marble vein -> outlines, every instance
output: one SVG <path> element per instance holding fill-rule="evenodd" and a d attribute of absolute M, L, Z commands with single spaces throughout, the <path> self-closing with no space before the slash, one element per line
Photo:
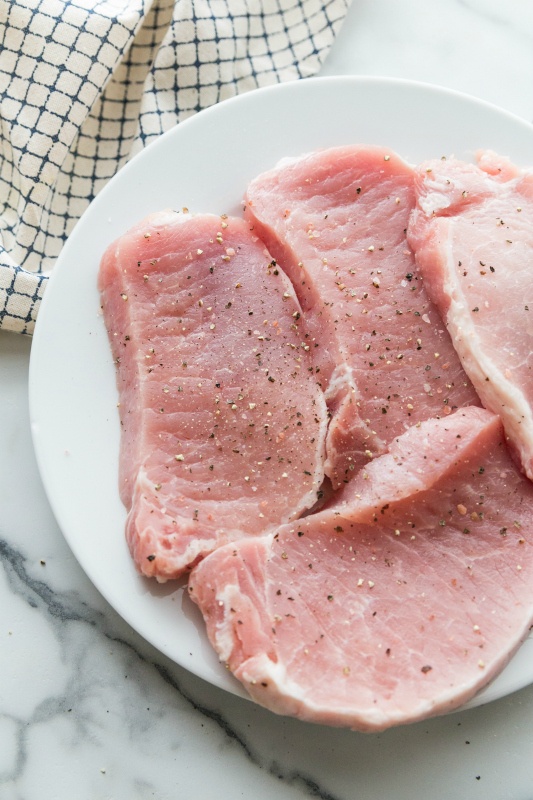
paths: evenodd
<path fill-rule="evenodd" d="M 62 688 L 55 694 L 41 699 L 29 714 L 2 713 L 0 719 L 15 728 L 16 755 L 11 768 L 0 773 L 0 786 L 16 783 L 22 779 L 28 764 L 29 737 L 35 728 L 68 715 L 74 727 L 71 746 L 81 741 L 99 745 L 99 727 L 92 709 L 83 701 L 88 695 L 94 697 L 97 684 L 103 676 L 84 674 L 88 649 L 91 645 L 86 636 L 77 637 L 68 630 L 69 624 L 81 623 L 94 630 L 96 634 L 121 649 L 122 659 L 129 667 L 124 679 L 128 679 L 130 673 L 137 677 L 139 665 L 156 673 L 164 684 L 180 697 L 192 710 L 211 722 L 231 745 L 235 746 L 251 765 L 303 792 L 305 796 L 327 800 L 341 800 L 310 775 L 300 770 L 289 769 L 275 760 L 265 759 L 220 712 L 204 704 L 185 688 L 174 672 L 180 669 L 174 665 L 168 667 L 156 660 L 145 655 L 128 639 L 118 634 L 114 628 L 115 613 L 104 613 L 91 606 L 75 591 L 56 592 L 45 580 L 31 576 L 26 555 L 3 538 L 0 542 L 0 556 L 11 592 L 32 609 L 36 609 L 53 627 L 65 661 L 69 668 Z M 138 714 L 133 713 L 129 721 L 132 737 L 138 733 L 139 723 Z M 145 782 L 136 780 L 141 795 L 148 792 Z"/>

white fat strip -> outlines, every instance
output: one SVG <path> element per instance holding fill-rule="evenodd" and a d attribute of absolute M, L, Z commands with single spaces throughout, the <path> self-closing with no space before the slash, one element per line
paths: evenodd
<path fill-rule="evenodd" d="M 147 216 L 143 222 L 155 228 L 160 228 L 178 223 L 182 223 L 186 222 L 195 216 L 187 210 L 183 210 L 168 208 L 155 212 Z"/>
<path fill-rule="evenodd" d="M 226 584 L 217 593 L 215 603 L 224 609 L 224 613 L 221 621 L 216 624 L 216 648 L 221 661 L 226 662 L 230 660 L 234 647 L 235 641 L 233 620 L 233 616 L 228 610 L 242 597 L 242 593 L 238 584 Z"/>
<path fill-rule="evenodd" d="M 450 206 L 450 201 L 448 196 L 443 192 L 434 190 L 428 192 L 423 196 L 420 197 L 418 201 L 419 206 L 426 215 L 426 216 L 430 217 L 434 214 Z"/>
<path fill-rule="evenodd" d="M 435 177 L 432 172 L 427 172 L 424 181 L 424 192 L 419 194 L 418 203 L 419 206 L 425 214 L 429 217 L 451 206 L 453 198 L 462 193 L 465 187 L 461 187 L 457 182 L 442 176 Z"/>

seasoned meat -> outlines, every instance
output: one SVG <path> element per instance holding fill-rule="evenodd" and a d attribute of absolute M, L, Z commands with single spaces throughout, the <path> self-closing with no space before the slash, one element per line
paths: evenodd
<path fill-rule="evenodd" d="M 109 247 L 101 263 L 99 278 L 103 310 L 117 370 L 121 423 L 120 492 L 128 511 L 126 536 L 139 572 L 163 580 L 177 576 L 222 543 L 260 534 L 299 515 L 315 503 L 323 477 L 324 442 L 327 419 L 325 403 L 312 368 L 300 307 L 288 280 L 243 220 L 210 215 L 191 217 L 164 211 L 147 218 Z"/>
<path fill-rule="evenodd" d="M 409 238 L 428 293 L 445 321 L 458 354 L 484 405 L 501 416 L 509 442 L 527 476 L 533 477 L 533 173 L 521 171 L 507 160 L 490 152 L 483 152 L 477 165 L 455 159 L 434 161 L 421 166 L 416 175 L 417 203 L 409 228 Z"/>
<path fill-rule="evenodd" d="M 320 512 L 279 528 L 276 533 L 221 548 L 192 570 L 189 593 L 203 613 L 211 642 L 224 662 L 257 702 L 276 712 L 319 723 L 376 731 L 448 711 L 464 703 L 502 669 L 527 633 L 533 619 L 533 487 L 508 456 L 499 417 L 474 406 L 456 412 L 445 419 L 424 421 L 393 441 L 388 453 L 376 459 L 346 487 L 338 500 Z"/>
<path fill-rule="evenodd" d="M 447 414 L 455 408 L 480 402 L 462 368 L 437 311 L 428 298 L 406 241 L 406 228 L 414 203 L 414 170 L 390 150 L 378 147 L 348 146 L 313 153 L 296 159 L 287 159 L 251 182 L 245 197 L 245 216 L 292 279 L 312 335 L 313 352 L 332 417 L 328 433 L 326 471 L 336 489 L 345 483 L 371 458 L 385 451 L 388 442 L 418 421 Z"/>

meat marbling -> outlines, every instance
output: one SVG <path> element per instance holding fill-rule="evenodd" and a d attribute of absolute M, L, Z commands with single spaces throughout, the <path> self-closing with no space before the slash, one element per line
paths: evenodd
<path fill-rule="evenodd" d="M 110 246 L 101 261 L 99 281 L 104 316 L 116 365 L 122 430 L 120 462 L 120 493 L 128 510 L 126 536 L 139 572 L 163 580 L 176 577 L 220 544 L 244 536 L 257 535 L 294 518 L 315 503 L 323 477 L 324 444 L 327 416 L 323 395 L 316 382 L 305 340 L 300 308 L 289 281 L 242 219 L 211 216 L 186 217 L 174 212 L 162 212 L 148 217 Z"/>
<path fill-rule="evenodd" d="M 507 452 L 499 418 L 482 408 L 461 409 L 445 419 L 424 421 L 391 443 L 390 451 L 372 462 L 353 479 L 333 505 L 271 534 L 223 547 L 200 563 L 191 573 L 189 591 L 203 613 L 211 642 L 222 659 L 257 702 L 278 713 L 293 715 L 306 720 L 374 732 L 448 711 L 465 702 L 502 669 L 527 633 L 533 617 L 533 486 L 515 467 Z"/>
<path fill-rule="evenodd" d="M 290 276 L 307 319 L 312 341 L 312 351 L 332 416 L 327 439 L 326 471 L 336 489 L 344 484 L 370 458 L 385 451 L 387 444 L 411 425 L 428 417 L 446 414 L 455 408 L 480 402 L 460 364 L 447 333 L 418 276 L 406 238 L 406 229 L 414 201 L 414 170 L 390 150 L 378 147 L 346 146 L 312 153 L 303 157 L 283 160 L 278 166 L 252 180 L 245 197 L 245 216 Z"/>
<path fill-rule="evenodd" d="M 510 443 L 526 474 L 533 479 L 533 283 L 532 278 L 533 252 L 533 172 L 521 172 L 506 159 L 491 152 L 480 153 L 477 165 L 454 159 L 432 161 L 422 165 L 417 172 L 417 207 L 412 216 L 408 233 L 427 291 L 445 321 L 459 356 L 484 405 L 501 416 Z"/>

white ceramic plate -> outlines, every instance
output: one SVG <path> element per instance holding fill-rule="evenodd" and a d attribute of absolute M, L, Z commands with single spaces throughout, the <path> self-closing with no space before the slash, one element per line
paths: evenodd
<path fill-rule="evenodd" d="M 453 154 L 470 160 L 478 148 L 491 148 L 525 166 L 533 164 L 533 127 L 516 117 L 473 98 L 431 86 L 389 79 L 348 77 L 311 79 L 263 89 L 228 100 L 178 125 L 133 159 L 102 191 L 79 222 L 63 250 L 45 294 L 34 337 L 30 369 L 30 411 L 36 455 L 46 491 L 57 521 L 78 561 L 104 597 L 133 628 L 171 659 L 215 685 L 244 696 L 244 691 L 218 662 L 208 643 L 199 613 L 176 584 L 159 585 L 140 578 L 135 572 L 123 536 L 125 513 L 118 496 L 119 426 L 114 368 L 100 311 L 96 283 L 99 261 L 107 245 L 150 211 L 187 206 L 192 212 L 237 213 L 247 181 L 282 158 L 322 147 L 352 143 L 383 144 L 412 162 Z M 500 697 L 533 682 L 533 639 L 528 639 L 502 674 L 469 704 L 476 705 Z"/>

